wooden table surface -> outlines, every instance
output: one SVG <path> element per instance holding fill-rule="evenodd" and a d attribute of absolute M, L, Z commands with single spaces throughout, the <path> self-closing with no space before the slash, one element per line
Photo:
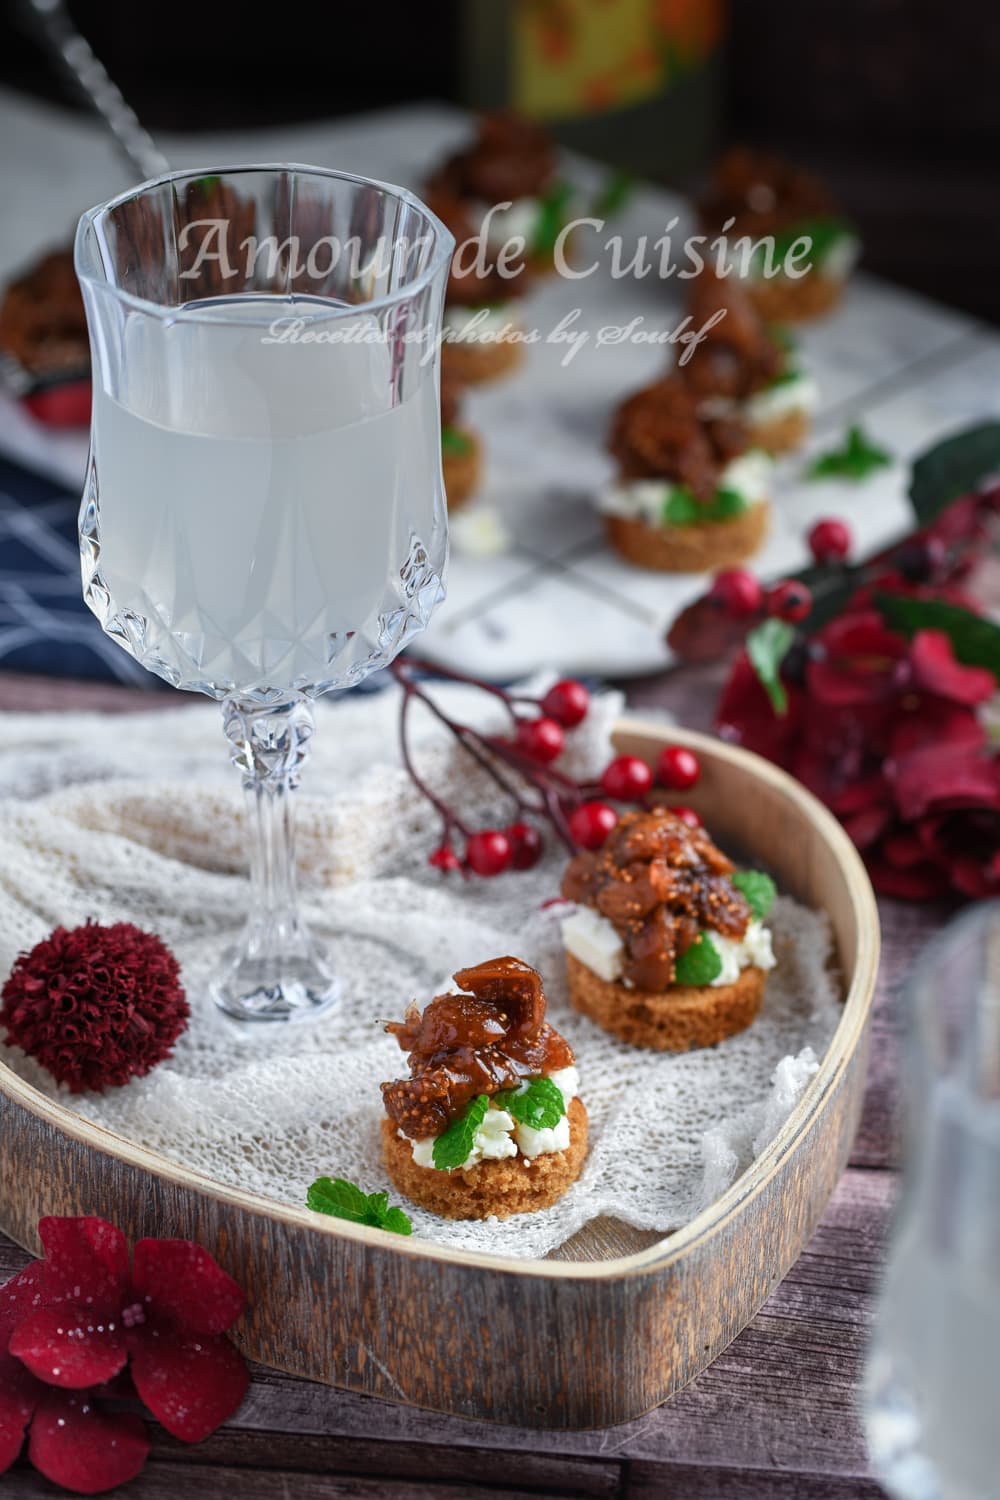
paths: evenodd
<path fill-rule="evenodd" d="M 634 1422 L 610 1430 L 544 1434 L 461 1420 L 342 1392 L 255 1366 L 247 1398 L 236 1417 L 204 1443 L 190 1448 L 153 1427 L 153 1452 L 142 1475 L 124 1492 L 138 1500 L 173 1500 L 187 1488 L 202 1500 L 282 1496 L 284 1500 L 321 1500 L 351 1496 L 398 1500 L 429 1500 L 433 1497 L 611 1496 L 643 1500 L 866 1500 L 884 1494 L 870 1474 L 858 1413 L 858 1387 L 895 1183 L 894 1116 L 900 989 L 916 950 L 947 915 L 943 908 L 914 907 L 882 901 L 884 956 L 876 1004 L 871 1067 L 863 1119 L 847 1171 L 804 1254 L 755 1319 L 711 1367 L 669 1403 Z M 130 709 L 177 704 L 177 695 L 0 675 L 0 709 Z M 632 706 L 668 708 L 690 727 L 703 728 L 716 694 L 714 675 L 701 669 L 630 685 Z M 3 1481 L 5 1494 L 19 1497 L 52 1496 L 54 1489 L 22 1461 Z M 25 1264 L 26 1254 L 0 1235 L 0 1281 Z"/>

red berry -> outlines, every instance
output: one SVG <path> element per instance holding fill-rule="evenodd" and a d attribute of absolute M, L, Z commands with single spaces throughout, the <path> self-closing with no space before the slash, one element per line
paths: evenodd
<path fill-rule="evenodd" d="M 583 804 L 574 810 L 569 817 L 568 822 L 569 830 L 575 842 L 583 848 L 594 850 L 601 847 L 618 821 L 618 816 L 614 809 L 605 803 L 595 801 Z"/>
<path fill-rule="evenodd" d="M 500 874 L 511 864 L 513 852 L 511 840 L 505 833 L 495 830 L 485 830 L 471 835 L 466 844 L 465 861 L 468 867 L 476 874 L 485 877 L 490 877 Z"/>
<path fill-rule="evenodd" d="M 699 778 L 701 770 L 698 759 L 691 750 L 680 746 L 668 746 L 661 752 L 657 765 L 657 777 L 661 784 L 670 789 L 685 790 L 695 785 Z"/>
<path fill-rule="evenodd" d="M 653 774 L 647 763 L 635 756 L 621 755 L 611 761 L 602 774 L 600 783 L 603 790 L 611 797 L 624 801 L 640 801 L 653 785 Z"/>
<path fill-rule="evenodd" d="M 669 811 L 689 826 L 693 828 L 697 828 L 702 826 L 702 820 L 695 810 L 688 806 L 678 805 L 669 807 Z"/>
<path fill-rule="evenodd" d="M 582 722 L 589 710 L 590 696 L 586 688 L 579 682 L 573 679 L 566 679 L 557 682 L 550 688 L 541 701 L 541 706 L 545 714 L 565 728 L 573 728 Z"/>
<path fill-rule="evenodd" d="M 713 580 L 708 597 L 719 605 L 731 619 L 743 619 L 751 617 L 758 613 L 763 599 L 763 589 L 757 577 L 745 569 L 728 569 L 718 573 Z"/>
<path fill-rule="evenodd" d="M 807 618 L 812 608 L 812 595 L 807 586 L 795 580 L 788 580 L 777 585 L 768 590 L 765 602 L 768 615 L 793 623 L 799 622 Z"/>
<path fill-rule="evenodd" d="M 852 549 L 852 536 L 849 528 L 841 519 L 827 518 L 816 522 L 808 533 L 808 541 L 813 557 L 817 564 L 822 564 L 845 560 Z"/>
<path fill-rule="evenodd" d="M 445 872 L 454 871 L 461 868 L 461 862 L 450 844 L 444 843 L 429 856 L 428 863 L 433 867 Z"/>
<path fill-rule="evenodd" d="M 539 763 L 547 764 L 556 760 L 562 752 L 565 744 L 565 737 L 563 729 L 555 719 L 550 717 L 542 717 L 537 719 L 523 719 L 518 721 L 516 733 L 516 744 L 523 753 Z"/>
<path fill-rule="evenodd" d="M 511 865 L 515 870 L 526 870 L 531 868 L 538 862 L 543 852 L 544 844 L 540 833 L 534 826 L 524 822 L 517 822 L 506 829 L 505 833 L 511 845 L 512 851 Z"/>

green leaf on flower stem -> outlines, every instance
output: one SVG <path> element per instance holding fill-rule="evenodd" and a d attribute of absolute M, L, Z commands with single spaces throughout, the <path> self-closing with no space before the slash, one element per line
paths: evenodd
<path fill-rule="evenodd" d="M 596 218 L 608 219 L 621 212 L 634 191 L 635 180 L 632 175 L 624 171 L 618 171 L 609 176 L 595 197 L 591 209 L 591 215 Z"/>
<path fill-rule="evenodd" d="M 488 1096 L 484 1094 L 473 1099 L 463 1114 L 450 1122 L 445 1131 L 435 1139 L 432 1153 L 435 1169 L 450 1170 L 462 1166 L 472 1149 L 476 1134 L 483 1122 L 490 1102 Z"/>
<path fill-rule="evenodd" d="M 707 933 L 701 932 L 695 940 L 678 958 L 675 965 L 674 983 L 702 987 L 710 984 L 722 973 L 722 960 L 718 950 Z"/>
<path fill-rule="evenodd" d="M 502 1091 L 494 1096 L 493 1103 L 510 1113 L 515 1120 L 534 1129 L 553 1128 L 566 1113 L 565 1101 L 559 1087 L 548 1076 L 530 1080 L 526 1087 Z"/>
<path fill-rule="evenodd" d="M 308 1187 L 306 1203 L 309 1209 L 353 1222 L 407 1235 L 412 1234 L 412 1222 L 401 1208 L 389 1206 L 388 1196 L 385 1192 L 366 1194 L 353 1183 L 341 1178 L 320 1177 Z"/>
<path fill-rule="evenodd" d="M 819 456 L 807 471 L 806 478 L 843 478 L 858 482 L 865 479 L 878 468 L 888 466 L 892 463 L 892 455 L 886 450 L 879 447 L 869 439 L 859 425 L 853 425 L 849 430 L 843 446 Z"/>
<path fill-rule="evenodd" d="M 963 665 L 988 669 L 1000 682 L 1000 625 L 959 606 L 947 602 L 880 593 L 875 598 L 876 605 L 887 625 L 910 638 L 920 630 L 940 631 L 949 638 L 955 658 Z"/>
<path fill-rule="evenodd" d="M 572 186 L 565 182 L 555 182 L 540 202 L 538 213 L 529 242 L 529 252 L 535 256 L 550 255 L 554 250 L 557 239 L 566 222 L 566 211 L 573 192 Z"/>
<path fill-rule="evenodd" d="M 984 479 L 995 473 L 1000 473 L 1000 421 L 990 421 L 967 428 L 936 444 L 916 459 L 913 465 L 909 496 L 916 517 L 921 526 L 928 524 L 952 501 L 976 489 Z"/>
<path fill-rule="evenodd" d="M 731 878 L 733 885 L 739 889 L 747 901 L 754 919 L 762 921 L 768 914 L 776 895 L 776 887 L 771 877 L 763 871 L 746 870 L 735 872 Z"/>
<path fill-rule="evenodd" d="M 775 713 L 782 717 L 787 711 L 787 695 L 780 674 L 781 664 L 795 637 L 795 632 L 791 624 L 775 617 L 764 621 L 750 632 L 746 640 L 746 648 L 750 662 L 759 680 L 767 693 Z"/>

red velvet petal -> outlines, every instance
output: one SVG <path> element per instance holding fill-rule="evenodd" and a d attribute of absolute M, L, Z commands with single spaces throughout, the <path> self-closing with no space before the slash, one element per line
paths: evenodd
<path fill-rule="evenodd" d="M 45 1388 L 12 1355 L 0 1354 L 0 1475 L 18 1458 L 23 1443 L 25 1429 Z"/>
<path fill-rule="evenodd" d="M 139 1294 L 150 1299 L 157 1313 L 169 1315 L 186 1328 L 204 1334 L 220 1333 L 229 1328 L 245 1310 L 246 1300 L 240 1287 L 217 1263 L 207 1250 L 193 1242 L 177 1239 L 146 1239 L 137 1243 L 134 1254 L 133 1285 Z"/>
<path fill-rule="evenodd" d="M 1000 760 L 984 756 L 976 752 L 944 745 L 924 747 L 908 754 L 889 768 L 896 802 L 904 822 L 914 821 L 928 812 L 960 808 L 1000 811 Z"/>
<path fill-rule="evenodd" d="M 915 833 L 906 831 L 893 834 L 882 841 L 881 852 L 888 863 L 896 869 L 908 869 L 927 860 L 927 851 L 920 839 Z"/>
<path fill-rule="evenodd" d="M 923 694 L 904 697 L 899 706 L 898 713 L 892 728 L 888 749 L 889 756 L 900 757 L 927 744 L 947 744 L 953 747 L 977 748 L 985 744 L 986 736 L 985 730 L 973 709 L 932 696 Z"/>
<path fill-rule="evenodd" d="M 889 807 L 873 806 L 847 816 L 842 819 L 846 831 L 856 847 L 862 850 L 872 847 L 885 831 L 892 819 L 893 815 Z"/>
<path fill-rule="evenodd" d="M 941 631 L 922 630 L 915 633 L 910 648 L 910 659 L 916 687 L 959 704 L 973 705 L 987 700 L 997 688 L 997 681 L 992 672 L 984 668 L 962 665 L 956 660 L 950 638 Z"/>
<path fill-rule="evenodd" d="M 923 901 L 944 895 L 949 889 L 949 880 L 945 873 L 929 863 L 918 865 L 902 870 L 876 859 L 868 862 L 868 870 L 875 889 L 884 895 L 906 900 Z"/>
<path fill-rule="evenodd" d="M 125 1365 L 128 1356 L 117 1319 L 110 1328 L 103 1320 L 103 1315 L 65 1303 L 54 1307 L 44 1308 L 30 1315 L 17 1326 L 10 1340 L 10 1353 L 22 1361 L 31 1372 L 49 1384 L 71 1389 L 82 1389 L 109 1380 Z"/>
<path fill-rule="evenodd" d="M 958 890 L 975 900 L 984 900 L 1000 895 L 1000 871 L 990 874 L 989 868 L 984 868 L 976 859 L 959 857 L 952 861 L 950 868 L 953 883 Z"/>
<path fill-rule="evenodd" d="M 105 1413 L 95 1406 L 90 1395 L 51 1390 L 41 1401 L 31 1426 L 29 1456 L 36 1469 L 54 1483 L 79 1494 L 96 1494 L 109 1490 L 134 1478 L 142 1469 L 150 1449 L 145 1423 L 136 1415 Z"/>
<path fill-rule="evenodd" d="M 120 1230 L 98 1216 L 46 1217 L 39 1221 L 39 1234 L 46 1252 L 45 1267 L 46 1288 L 50 1296 L 65 1298 L 86 1307 L 105 1310 L 120 1306 L 128 1272 L 128 1250 L 125 1238 Z"/>
<path fill-rule="evenodd" d="M 42 1262 L 36 1261 L 30 1263 L 0 1288 L 0 1353 L 5 1352 L 12 1332 L 17 1324 L 43 1304 L 42 1289 L 44 1282 L 44 1268 Z"/>
<path fill-rule="evenodd" d="M 233 1413 L 242 1402 L 250 1378 L 244 1359 L 224 1335 L 213 1336 L 184 1334 L 164 1320 L 155 1320 L 129 1331 L 130 1369 L 137 1392 L 150 1411 L 170 1433 L 185 1442 L 200 1442 Z"/>

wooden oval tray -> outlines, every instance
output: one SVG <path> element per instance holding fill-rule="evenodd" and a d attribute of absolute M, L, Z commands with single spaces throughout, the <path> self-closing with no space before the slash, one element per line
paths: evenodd
<path fill-rule="evenodd" d="M 615 734 L 616 749 L 653 761 L 665 741 L 690 745 L 702 758 L 702 779 L 689 797 L 721 843 L 748 850 L 773 870 L 782 889 L 831 916 L 844 984 L 844 1013 L 818 1072 L 774 1142 L 720 1199 L 675 1233 L 657 1239 L 606 1219 L 590 1225 L 547 1261 L 487 1258 L 330 1219 L 248 1194 L 183 1167 L 84 1120 L 0 1065 L 0 1228 L 37 1254 L 36 1221 L 44 1214 L 99 1214 L 118 1224 L 130 1238 L 173 1234 L 202 1242 L 251 1294 L 252 1307 L 234 1334 L 247 1355 L 279 1369 L 354 1390 L 457 1414 L 532 1427 L 605 1426 L 634 1418 L 677 1391 L 709 1364 L 750 1320 L 794 1262 L 821 1215 L 847 1158 L 860 1115 L 879 942 L 875 900 L 861 861 L 843 830 L 817 801 L 788 776 L 756 756 L 695 733 L 625 719 Z"/>

